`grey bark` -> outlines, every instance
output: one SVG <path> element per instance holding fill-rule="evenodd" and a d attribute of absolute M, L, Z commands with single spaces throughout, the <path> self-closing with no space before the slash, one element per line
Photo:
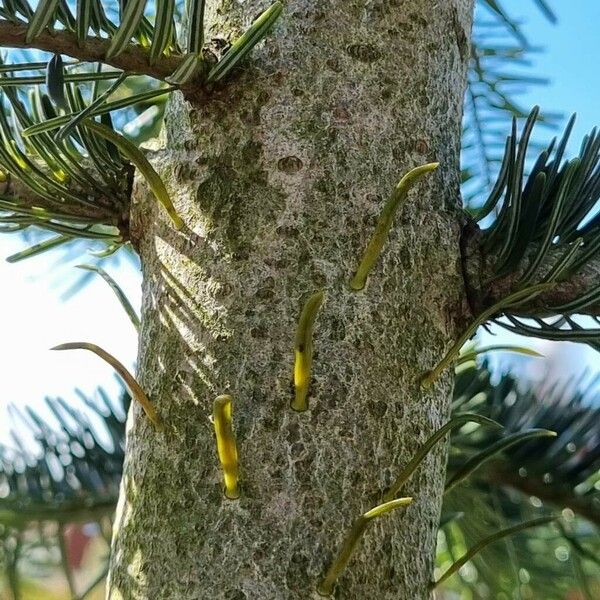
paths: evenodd
<path fill-rule="evenodd" d="M 425 1 L 298 0 L 288 3 L 280 26 L 244 69 L 220 87 L 189 102 L 177 96 L 168 108 L 166 153 L 157 164 L 190 231 L 175 232 L 152 200 L 139 187 L 131 221 L 143 263 L 143 320 L 138 369 L 139 379 L 170 428 L 157 434 L 135 406 L 129 420 L 126 463 L 116 524 L 108 596 L 114 599 L 303 599 L 317 597 L 315 589 L 355 517 L 378 503 L 384 491 L 421 442 L 448 419 L 451 378 L 447 373 L 431 391 L 420 391 L 417 376 L 435 364 L 458 333 L 464 297 L 459 248 L 459 146 L 472 0 Z M 428 598 L 444 476 L 445 448 L 439 447 L 402 492 L 415 498 L 413 506 L 380 519 L 370 528 L 337 589 L 336 597 L 348 599 Z M 415 165 L 439 159 L 442 167 L 410 194 L 365 290 L 356 294 L 347 287 L 383 205 L 400 176 Z M 315 354 L 309 412 L 291 412 L 294 332 L 306 296 L 323 287 L 328 295 L 315 327 Z M 216 394 L 232 394 L 241 468 L 241 500 L 224 499 L 210 413 Z M 235 35 L 264 7 L 263 2 L 210 2 L 211 31 Z"/>

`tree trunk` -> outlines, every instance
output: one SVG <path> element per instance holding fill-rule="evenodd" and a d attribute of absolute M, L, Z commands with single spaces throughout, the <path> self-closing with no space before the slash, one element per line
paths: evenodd
<path fill-rule="evenodd" d="M 457 334 L 464 291 L 459 252 L 459 141 L 473 0 L 449 0 L 436 5 L 420 0 L 290 0 L 278 28 L 238 73 L 210 93 L 188 100 L 175 96 L 167 113 L 167 149 L 157 165 L 189 230 L 177 233 L 139 186 L 131 223 L 143 263 L 143 318 L 138 369 L 139 380 L 167 424 L 166 432 L 155 432 L 136 406 L 130 415 L 124 475 L 116 523 L 108 596 L 117 599 L 304 600 L 318 596 L 315 590 L 355 517 L 381 502 L 382 493 L 423 440 L 448 419 L 451 376 L 447 373 L 429 392 L 419 389 L 418 376 L 436 363 Z M 338 584 L 335 597 L 354 600 L 419 599 L 428 597 L 444 478 L 445 448 L 438 447 L 401 493 L 415 497 L 413 505 L 374 521 Z M 399 214 L 365 290 L 353 293 L 348 286 L 384 203 L 399 178 L 411 167 L 436 160 L 442 167 L 418 184 Z M 310 410 L 301 414 L 291 410 L 294 333 L 305 298 L 320 288 L 327 291 L 315 328 Z M 214 397 L 225 392 L 234 396 L 234 424 L 240 456 L 241 498 L 234 501 L 224 498 L 211 415 Z M 240 3 L 208 2 L 209 37 L 219 31 L 234 36 L 251 22 L 265 3 L 251 0 Z"/>

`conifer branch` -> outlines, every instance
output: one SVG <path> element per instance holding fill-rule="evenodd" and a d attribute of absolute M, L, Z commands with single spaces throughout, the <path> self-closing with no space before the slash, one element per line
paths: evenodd
<path fill-rule="evenodd" d="M 152 65 L 150 63 L 150 51 L 139 46 L 131 44 L 118 55 L 107 59 L 106 55 L 111 42 L 110 38 L 104 39 L 96 37 L 89 37 L 80 45 L 75 34 L 65 30 L 57 31 L 44 30 L 32 42 L 26 43 L 27 24 L 0 20 L 0 46 L 16 48 L 33 48 L 53 53 L 69 56 L 83 62 L 102 62 L 129 73 L 144 74 L 163 81 L 180 66 L 184 59 L 181 55 L 162 56 L 161 60 Z"/>
<path fill-rule="evenodd" d="M 595 209 L 600 195 L 600 133 L 596 127 L 584 137 L 578 156 L 571 159 L 564 158 L 575 119 L 573 115 L 560 139 L 555 139 L 539 153 L 530 171 L 526 174 L 527 154 L 532 131 L 539 114 L 539 107 L 534 107 L 529 116 L 519 137 L 515 118 L 505 145 L 506 149 L 498 178 L 485 203 L 463 229 L 461 244 L 463 273 L 470 311 L 476 324 L 483 324 L 483 318 L 515 333 L 557 341 L 584 342 L 600 351 L 600 258 L 600 216 Z M 517 304 L 509 306 L 502 300 L 535 286 L 544 286 L 539 293 L 527 297 Z M 577 315 L 588 315 L 596 322 L 592 327 L 577 322 Z"/>
<path fill-rule="evenodd" d="M 528 496 L 534 496 L 559 508 L 568 508 L 578 515 L 600 527 L 600 513 L 589 500 L 584 497 L 578 497 L 567 488 L 564 493 L 560 493 L 556 486 L 550 486 L 537 479 L 530 477 L 521 477 L 517 472 L 506 469 L 495 469 L 486 474 L 485 480 L 493 485 L 507 486 L 519 491 Z"/>
<path fill-rule="evenodd" d="M 471 276 L 468 283 L 470 289 L 469 300 L 471 314 L 479 314 L 487 307 L 495 304 L 510 293 L 521 275 L 521 272 L 511 273 L 486 285 L 494 277 L 493 256 L 482 255 L 476 235 L 467 242 L 465 271 Z M 577 300 L 600 283 L 600 252 L 569 277 L 538 296 L 519 305 L 513 314 L 528 317 L 544 317 L 556 314 L 550 307 L 562 305 Z M 593 302 L 582 307 L 580 315 L 600 316 L 600 297 Z M 552 248 L 548 253 L 548 264 L 555 264 L 561 256 L 561 252 Z"/>
<path fill-rule="evenodd" d="M 105 204 L 100 202 L 94 206 L 89 206 L 65 203 L 60 208 L 64 216 L 68 215 L 76 218 L 81 217 L 97 223 L 118 227 L 127 238 L 127 228 L 124 222 L 129 219 L 127 214 L 119 215 L 110 204 L 110 200 L 107 196 Z M 48 205 L 47 200 L 37 194 L 25 183 L 20 179 L 11 174 L 5 174 L 6 180 L 0 184 L 0 200 L 8 201 L 13 200 L 19 207 L 33 209 L 53 208 Z M 1 208 L 9 210 L 6 205 Z"/>

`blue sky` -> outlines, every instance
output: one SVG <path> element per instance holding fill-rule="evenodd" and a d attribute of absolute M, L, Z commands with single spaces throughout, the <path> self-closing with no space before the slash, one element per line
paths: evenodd
<path fill-rule="evenodd" d="M 77 401 L 73 388 L 78 387 L 90 395 L 99 383 L 115 393 L 118 388 L 111 370 L 96 357 L 82 351 L 55 353 L 48 350 L 52 345 L 69 341 L 87 341 L 97 343 L 130 366 L 134 365 L 137 344 L 135 331 L 106 284 L 98 279 L 66 302 L 60 299 L 75 273 L 74 264 L 90 260 L 82 256 L 68 263 L 57 263 L 56 256 L 39 256 L 13 266 L 0 260 L 0 280 L 2 287 L 0 310 L 3 316 L 2 337 L 0 345 L 0 414 L 4 414 L 5 406 L 10 402 L 21 404 L 27 403 L 43 411 L 44 395 L 61 395 L 68 400 Z M 545 22 L 531 0 L 504 0 L 503 5 L 509 14 L 517 16 L 524 21 L 523 28 L 533 44 L 545 46 L 546 50 L 535 58 L 535 74 L 551 78 L 546 88 L 538 88 L 520 97 L 524 106 L 539 104 L 546 109 L 566 113 L 577 112 L 579 116 L 573 139 L 578 142 L 586 132 L 599 122 L 600 90 L 600 43 L 598 33 L 600 21 L 600 0 L 553 0 L 559 20 L 557 27 Z M 118 280 L 135 306 L 140 304 L 140 273 L 135 265 L 126 263 L 111 272 Z M 594 369 L 598 364 L 598 355 L 582 347 L 570 351 L 572 366 L 591 365 Z M 23 243 L 18 237 L 0 236 L 0 259 L 23 247 Z M 0 419 L 0 439 L 5 439 L 8 425 L 6 419 Z"/>
<path fill-rule="evenodd" d="M 531 90 L 520 97 L 525 106 L 541 105 L 542 109 L 562 112 L 566 115 L 576 112 L 579 117 L 571 140 L 578 141 L 593 127 L 600 124 L 600 35 L 598 29 L 600 22 L 600 0 L 549 0 L 558 18 L 558 25 L 553 25 L 544 19 L 532 0 L 504 0 L 502 4 L 508 13 L 523 21 L 523 28 L 533 46 L 544 46 L 544 52 L 535 55 L 534 63 L 536 74 L 550 79 L 548 86 Z"/>

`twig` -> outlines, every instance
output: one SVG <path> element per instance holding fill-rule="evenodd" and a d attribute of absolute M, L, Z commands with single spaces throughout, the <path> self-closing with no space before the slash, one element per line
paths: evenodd
<path fill-rule="evenodd" d="M 0 46 L 16 48 L 31 48 L 69 56 L 84 62 L 96 62 L 100 61 L 127 72 L 148 75 L 157 79 L 164 80 L 176 70 L 185 57 L 179 55 L 163 56 L 155 65 L 150 65 L 149 58 L 149 51 L 139 46 L 131 44 L 117 56 L 106 60 L 106 53 L 110 44 L 110 39 L 104 39 L 96 37 L 88 37 L 84 44 L 78 45 L 76 34 L 66 31 L 44 31 L 30 43 L 26 43 L 27 24 L 15 23 L 0 19 Z"/>

